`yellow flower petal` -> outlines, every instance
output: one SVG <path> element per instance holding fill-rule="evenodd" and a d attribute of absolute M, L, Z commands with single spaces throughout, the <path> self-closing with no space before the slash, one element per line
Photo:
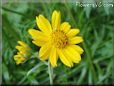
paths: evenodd
<path fill-rule="evenodd" d="M 62 50 L 60 49 L 57 50 L 60 60 L 64 63 L 62 64 L 64 64 L 69 67 L 72 67 L 72 65 L 67 58 L 68 57 L 64 57 L 66 56 L 64 55 Z"/>
<path fill-rule="evenodd" d="M 67 22 L 63 22 L 60 26 L 60 30 L 64 31 L 66 33 L 69 31 L 71 27 L 69 23 Z"/>
<path fill-rule="evenodd" d="M 85 51 L 80 47 L 81 46 L 76 45 L 71 45 L 71 47 L 81 54 Z"/>
<path fill-rule="evenodd" d="M 38 40 L 47 40 L 49 37 L 47 37 L 48 36 L 43 33 L 42 32 L 34 29 L 30 29 L 28 30 L 29 34 L 32 36 L 33 39 L 36 40 L 38 39 Z M 46 38 L 47 37 L 47 38 Z"/>
<path fill-rule="evenodd" d="M 83 42 L 83 38 L 78 36 L 70 38 L 69 39 L 69 43 L 72 44 L 79 44 L 79 43 Z"/>
<path fill-rule="evenodd" d="M 22 57 L 20 59 L 22 62 L 25 61 L 26 58 Z"/>
<path fill-rule="evenodd" d="M 50 54 L 50 59 L 49 59 L 52 66 L 52 67 L 56 67 L 57 65 L 57 60 L 58 56 L 57 55 L 57 51 L 55 47 L 52 47 Z"/>
<path fill-rule="evenodd" d="M 27 44 L 23 43 L 25 42 L 19 41 L 18 42 L 19 44 L 24 47 L 27 47 Z"/>
<path fill-rule="evenodd" d="M 17 44 L 16 48 L 19 52 L 23 52 L 23 54 L 26 54 L 27 50 L 31 49 L 28 47 L 18 46 Z"/>
<path fill-rule="evenodd" d="M 46 44 L 47 41 L 45 40 L 41 41 L 43 40 L 33 40 L 35 41 L 32 41 L 35 45 L 40 46 L 44 46 L 42 45 Z"/>
<path fill-rule="evenodd" d="M 19 51 L 20 54 L 24 56 L 25 55 L 27 54 L 27 51 L 23 50 L 24 51 Z"/>
<path fill-rule="evenodd" d="M 22 58 L 20 59 L 22 60 L 17 60 L 16 63 L 17 65 L 24 62 L 26 60 Z"/>
<path fill-rule="evenodd" d="M 19 59 L 21 56 L 22 55 L 14 55 L 14 59 L 15 61 Z"/>
<path fill-rule="evenodd" d="M 46 60 L 50 57 L 49 56 L 51 50 L 51 46 L 50 45 L 52 44 L 48 43 L 44 45 L 40 48 L 39 52 L 39 56 L 41 60 Z"/>
<path fill-rule="evenodd" d="M 18 66 L 21 62 L 20 61 L 16 61 L 16 63 Z"/>
<path fill-rule="evenodd" d="M 66 54 L 65 49 L 64 47 L 63 52 L 64 56 L 66 57 L 71 65 L 72 68 L 73 66 L 73 62 L 71 58 Z"/>
<path fill-rule="evenodd" d="M 52 31 L 52 29 L 50 23 L 43 15 L 38 15 L 40 16 L 36 17 L 36 21 L 38 26 L 40 30 L 47 34 L 47 33 L 51 33 Z"/>
<path fill-rule="evenodd" d="M 15 54 L 14 59 L 16 62 L 16 64 L 19 64 L 25 61 L 27 59 L 25 58 L 20 55 L 16 55 Z"/>
<path fill-rule="evenodd" d="M 42 55 L 39 59 L 43 61 L 46 60 L 50 59 L 49 58 L 49 54 L 46 54 Z M 50 53 L 49 51 L 48 53 Z"/>
<path fill-rule="evenodd" d="M 71 29 L 66 35 L 68 36 L 66 37 L 71 37 L 77 35 L 79 33 L 79 29 Z"/>
<path fill-rule="evenodd" d="M 81 57 L 79 53 L 73 48 L 75 47 L 73 47 L 69 45 L 70 46 L 67 46 L 64 50 L 64 54 L 65 52 L 66 56 L 70 58 L 73 62 L 78 63 L 81 61 Z"/>
<path fill-rule="evenodd" d="M 18 44 L 15 48 L 20 51 L 23 51 L 25 48 L 21 46 L 18 46 Z"/>
<path fill-rule="evenodd" d="M 61 17 L 60 12 L 54 11 L 52 15 L 52 26 L 53 30 L 59 29 L 60 27 Z"/>

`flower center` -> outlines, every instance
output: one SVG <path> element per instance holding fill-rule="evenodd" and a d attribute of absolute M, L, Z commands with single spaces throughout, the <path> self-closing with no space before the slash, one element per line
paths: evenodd
<path fill-rule="evenodd" d="M 64 48 L 68 43 L 68 39 L 66 35 L 63 31 L 57 30 L 53 32 L 52 35 L 52 44 L 56 45 L 55 46 L 55 47 L 60 48 Z"/>

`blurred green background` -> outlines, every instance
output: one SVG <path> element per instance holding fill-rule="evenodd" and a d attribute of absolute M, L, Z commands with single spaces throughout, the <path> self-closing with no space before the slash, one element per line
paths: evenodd
<path fill-rule="evenodd" d="M 16 51 L 15 47 L 17 44 L 17 40 L 22 40 L 30 45 L 30 46 L 34 51 L 36 53 L 38 52 L 39 48 L 32 44 L 31 43 L 31 39 L 27 31 L 28 31 L 29 28 L 37 28 L 36 25 L 35 19 L 39 14 L 43 14 L 44 16 L 50 20 L 51 20 L 51 15 L 54 9 L 55 10 L 59 10 L 61 13 L 61 21 L 68 21 L 71 25 L 72 27 L 76 27 L 80 29 L 81 33 L 78 35 L 82 35 L 84 39 L 84 41 L 81 45 L 82 48 L 83 46 L 84 51 L 81 62 L 79 64 L 75 64 L 73 68 L 69 68 L 64 65 L 59 61 L 58 62 L 58 67 L 54 68 L 54 83 L 57 84 L 108 84 L 112 84 L 114 80 L 113 75 L 114 77 L 114 70 L 113 66 L 114 62 L 113 53 L 113 45 L 114 21 L 114 7 L 99 7 L 95 8 L 91 7 L 84 7 L 76 6 L 76 4 L 72 2 L 65 2 L 59 3 L 61 2 L 56 2 L 51 3 L 45 2 L 19 2 L 15 0 L 15 2 L 8 2 L 2 3 L 2 8 L 1 6 L 2 14 L 2 84 L 49 84 L 49 79 L 48 72 L 46 63 L 41 61 L 37 58 L 33 58 L 20 65 L 16 65 L 14 59 L 13 61 L 13 57 L 16 53 Z M 36 57 L 36 55 L 33 55 L 33 57 Z"/>

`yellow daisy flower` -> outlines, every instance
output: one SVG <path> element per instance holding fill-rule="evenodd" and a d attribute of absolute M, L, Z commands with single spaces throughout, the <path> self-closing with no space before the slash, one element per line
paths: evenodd
<path fill-rule="evenodd" d="M 19 42 L 17 43 L 21 45 L 17 45 L 16 48 L 18 50 L 17 55 L 14 56 L 14 60 L 16 61 L 16 64 L 19 64 L 25 61 L 26 59 L 27 54 L 28 56 L 28 51 L 30 51 L 30 47 L 25 43 L 21 41 L 17 41 Z"/>
<path fill-rule="evenodd" d="M 50 22 L 42 15 L 38 15 L 40 16 L 36 17 L 36 21 L 38 28 L 39 26 L 40 31 L 38 30 L 33 29 L 29 29 L 29 33 L 32 37 L 33 41 L 32 42 L 36 45 L 41 47 L 39 51 L 39 56 L 41 60 L 48 60 L 48 58 L 50 62 L 52 66 L 52 67 L 56 67 L 57 66 L 57 62 L 58 58 L 58 56 L 63 63 L 64 64 L 69 67 L 72 67 L 73 65 L 73 63 L 79 63 L 81 59 L 81 54 L 83 53 L 83 49 L 79 46 L 74 44 L 78 44 L 82 42 L 83 40 L 83 38 L 79 36 L 75 36 L 79 33 L 79 29 L 73 28 L 71 30 L 71 25 L 67 22 L 63 22 L 61 25 L 61 16 L 59 11 L 54 11 L 52 14 L 52 21 L 50 25 Z"/>

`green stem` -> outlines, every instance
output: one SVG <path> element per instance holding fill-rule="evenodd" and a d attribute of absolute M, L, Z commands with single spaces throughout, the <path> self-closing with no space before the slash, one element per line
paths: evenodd
<path fill-rule="evenodd" d="M 51 66 L 50 62 L 48 62 L 48 69 L 50 81 L 50 84 L 53 85 L 53 68 Z"/>

